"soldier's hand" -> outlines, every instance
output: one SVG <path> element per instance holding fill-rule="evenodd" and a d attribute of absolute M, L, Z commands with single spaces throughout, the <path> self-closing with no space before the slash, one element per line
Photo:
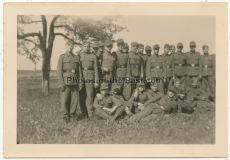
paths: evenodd
<path fill-rule="evenodd" d="M 99 87 L 98 83 L 94 83 L 94 87 L 97 88 Z"/>
<path fill-rule="evenodd" d="M 138 106 L 142 106 L 143 104 L 142 103 L 138 103 Z"/>
<path fill-rule="evenodd" d="M 143 104 L 140 108 L 140 111 L 142 111 L 146 108 L 145 107 Z"/>
<path fill-rule="evenodd" d="M 104 71 L 108 72 L 110 70 L 108 68 L 104 68 Z"/>
<path fill-rule="evenodd" d="M 109 113 L 110 115 L 114 113 L 117 108 L 117 106 L 114 106 L 110 111 Z"/>
<path fill-rule="evenodd" d="M 198 77 L 199 81 L 202 77 L 200 74 Z"/>
<path fill-rule="evenodd" d="M 164 78 L 164 82 L 165 84 L 167 80 L 165 79 L 167 78 Z"/>
<path fill-rule="evenodd" d="M 173 75 L 173 80 L 174 82 L 175 78 Z"/>
<path fill-rule="evenodd" d="M 83 86 L 79 86 L 79 91 L 81 91 L 82 87 Z"/>
<path fill-rule="evenodd" d="M 63 86 L 60 88 L 62 92 L 64 92 L 66 88 L 66 86 Z"/>
<path fill-rule="evenodd" d="M 136 99 L 138 96 L 138 89 L 136 89 L 134 93 L 134 98 Z"/>
<path fill-rule="evenodd" d="M 143 78 L 143 73 L 141 73 L 140 76 L 140 78 Z"/>

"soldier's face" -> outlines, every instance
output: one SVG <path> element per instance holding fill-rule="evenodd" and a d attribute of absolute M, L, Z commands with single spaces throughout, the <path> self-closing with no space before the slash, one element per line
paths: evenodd
<path fill-rule="evenodd" d="M 192 87 L 196 87 L 197 85 L 197 83 L 191 83 Z"/>
<path fill-rule="evenodd" d="M 107 90 L 102 90 L 101 93 L 104 97 L 107 93 L 109 91 Z"/>
<path fill-rule="evenodd" d="M 84 44 L 82 48 L 84 52 L 88 53 L 90 50 L 90 45 L 88 44 Z"/>
<path fill-rule="evenodd" d="M 103 45 L 102 47 L 101 45 L 99 48 L 99 52 L 100 50 L 102 52 L 104 49 Z"/>
<path fill-rule="evenodd" d="M 144 49 L 145 48 L 138 48 L 138 51 L 139 53 L 143 53 Z"/>
<path fill-rule="evenodd" d="M 98 47 L 94 47 L 93 49 L 95 53 L 97 53 L 99 48 Z"/>
<path fill-rule="evenodd" d="M 118 48 L 121 52 L 122 51 L 124 47 L 124 43 L 120 43 L 119 45 L 118 43 Z"/>
<path fill-rule="evenodd" d="M 183 48 L 181 47 L 177 48 L 178 53 L 179 52 L 182 52 Z"/>
<path fill-rule="evenodd" d="M 157 85 L 153 85 L 152 87 L 151 85 L 151 89 L 155 92 L 157 91 Z"/>
<path fill-rule="evenodd" d="M 138 91 L 143 92 L 144 91 L 144 87 L 141 86 L 137 88 L 140 90 Z"/>
<path fill-rule="evenodd" d="M 152 51 L 151 50 L 147 50 L 146 53 L 146 54 L 150 56 Z"/>
<path fill-rule="evenodd" d="M 195 48 L 195 46 L 192 46 L 190 47 L 191 51 L 195 51 L 196 46 Z"/>
<path fill-rule="evenodd" d="M 74 47 L 74 45 L 72 44 L 68 44 L 66 45 L 66 49 L 68 52 L 72 52 Z"/>
<path fill-rule="evenodd" d="M 127 51 L 127 48 L 123 48 L 122 51 L 124 53 L 128 52 Z"/>
<path fill-rule="evenodd" d="M 131 50 L 135 53 L 137 53 L 137 47 L 132 47 Z"/>
<path fill-rule="evenodd" d="M 179 86 L 180 88 L 180 82 L 176 82 L 175 81 L 174 86 L 178 88 Z"/>
<path fill-rule="evenodd" d="M 169 52 L 169 48 L 164 48 L 164 51 L 167 55 Z"/>
<path fill-rule="evenodd" d="M 107 46 L 105 46 L 105 50 L 110 52 L 112 50 L 113 46 L 111 45 Z"/>
<path fill-rule="evenodd" d="M 167 93 L 170 98 L 172 98 L 174 96 L 174 92 L 173 92 L 169 90 L 168 89 L 168 93 Z"/>
<path fill-rule="evenodd" d="M 174 54 L 175 52 L 175 47 L 172 47 L 170 50 L 171 54 Z"/>
<path fill-rule="evenodd" d="M 159 49 L 154 49 L 153 52 L 154 50 L 154 54 L 158 55 L 159 51 Z"/>
<path fill-rule="evenodd" d="M 179 94 L 180 99 L 184 99 L 185 98 L 185 94 Z"/>
<path fill-rule="evenodd" d="M 203 51 L 206 55 L 208 53 L 209 49 L 207 46 L 204 50 L 203 48 Z"/>

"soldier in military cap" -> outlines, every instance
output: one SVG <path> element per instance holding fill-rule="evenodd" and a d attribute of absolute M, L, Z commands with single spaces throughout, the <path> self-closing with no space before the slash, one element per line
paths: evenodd
<path fill-rule="evenodd" d="M 100 118 L 103 119 L 111 121 L 117 120 L 123 113 L 125 109 L 125 108 L 123 105 L 124 101 L 123 97 L 118 95 L 114 95 L 110 96 L 109 94 L 108 87 L 108 83 L 102 83 L 101 86 L 100 91 L 101 89 L 101 97 L 99 100 L 98 97 L 95 98 L 93 106 L 95 107 L 95 115 Z M 116 89 L 119 89 L 119 85 L 112 85 L 112 90 L 113 88 L 114 92 L 118 90 Z"/>
<path fill-rule="evenodd" d="M 166 82 L 164 84 L 164 93 L 167 93 L 168 89 L 168 87 L 172 86 L 172 82 L 171 80 L 172 78 L 175 79 L 174 66 L 174 62 L 173 57 L 170 53 L 169 55 L 169 48 L 170 48 L 169 44 L 165 44 L 164 47 L 164 53 L 161 55 L 164 61 L 165 68 L 166 72 Z"/>
<path fill-rule="evenodd" d="M 99 48 L 97 53 L 96 53 L 98 61 L 98 68 L 99 78 L 102 78 L 102 72 L 101 67 L 103 56 L 104 49 L 104 45 L 101 41 L 98 45 Z"/>
<path fill-rule="evenodd" d="M 170 45 L 170 51 L 171 55 L 174 55 L 176 50 L 176 49 L 174 45 Z"/>
<path fill-rule="evenodd" d="M 66 53 L 61 55 L 60 56 L 58 62 L 57 69 L 58 85 L 61 91 L 61 107 L 63 111 L 63 120 L 68 123 L 71 119 L 75 119 L 76 112 L 77 108 L 78 105 L 79 107 L 79 91 L 82 87 L 82 83 L 79 83 L 74 80 L 80 79 L 82 78 L 82 74 L 79 56 L 73 54 L 72 51 L 74 47 L 74 45 L 73 41 L 69 40 L 66 43 Z"/>
<path fill-rule="evenodd" d="M 146 65 L 147 59 L 150 57 L 146 54 L 143 54 L 144 49 L 144 45 L 140 43 L 139 45 L 138 43 L 138 53 L 142 59 L 143 63 L 142 61 L 143 65 L 143 72 L 144 74 L 143 75 L 144 80 L 146 77 L 145 72 L 146 74 Z"/>
<path fill-rule="evenodd" d="M 159 51 L 160 48 L 158 44 L 157 44 L 153 46 L 153 50 L 154 54 L 148 58 L 146 66 L 146 78 L 150 79 L 155 78 L 160 78 L 164 79 L 163 82 L 159 83 L 158 86 L 158 90 L 163 93 L 164 93 L 164 89 L 163 87 L 164 83 L 166 80 L 166 72 L 165 68 L 164 61 L 163 57 L 158 55 Z"/>
<path fill-rule="evenodd" d="M 200 81 L 202 74 L 202 68 L 201 55 L 200 53 L 195 51 L 196 45 L 197 44 L 193 41 L 191 42 L 190 43 L 190 51 L 186 53 L 187 70 L 187 86 L 190 86 L 191 84 L 191 80 L 193 77 L 197 77 Z M 198 86 L 201 87 L 200 82 L 199 80 Z"/>
<path fill-rule="evenodd" d="M 115 77 L 116 71 L 115 73 L 116 69 L 116 54 L 112 53 L 111 54 L 112 47 L 113 49 L 113 45 L 112 41 L 108 40 L 106 40 L 106 42 L 104 44 L 105 48 L 104 49 L 103 55 L 101 69 L 102 67 L 102 76 L 103 78 L 107 78 L 108 81 L 111 78 Z M 111 82 L 109 85 L 109 91 L 111 88 Z"/>
<path fill-rule="evenodd" d="M 99 85 L 98 84 L 98 77 L 99 79 L 98 72 L 98 65 L 97 56 L 95 55 L 90 52 L 90 42 L 86 41 L 83 41 L 82 48 L 82 53 L 80 57 L 80 59 L 82 66 L 83 76 L 86 82 L 85 83 L 83 90 L 80 94 L 81 101 L 81 105 L 86 105 L 88 114 L 88 118 L 91 119 L 93 115 L 94 108 L 93 107 L 93 100 L 95 96 L 95 87 L 96 89 Z"/>
<path fill-rule="evenodd" d="M 151 46 L 146 46 L 145 48 L 146 56 L 147 54 L 149 58 L 151 56 L 151 52 L 152 52 Z"/>
<path fill-rule="evenodd" d="M 97 43 L 98 42 L 93 42 L 91 46 L 93 50 L 92 52 L 96 55 L 98 53 L 99 47 Z"/>
<path fill-rule="evenodd" d="M 214 99 L 215 96 L 215 55 L 210 55 L 208 51 L 209 51 L 209 47 L 207 45 L 203 45 L 203 50 L 204 54 L 201 56 L 202 70 L 202 88 L 211 94 Z"/>
<path fill-rule="evenodd" d="M 138 78 L 136 79 L 143 78 L 144 73 L 142 72 L 144 72 L 143 68 L 144 68 L 142 59 L 138 53 L 137 51 L 138 47 L 138 43 L 136 42 L 132 42 L 131 45 L 131 49 L 128 54 L 129 54 L 129 58 L 128 65 L 130 65 L 130 73 L 132 78 Z M 132 93 L 135 88 L 136 88 L 136 84 L 134 82 L 132 85 Z"/>
<path fill-rule="evenodd" d="M 120 83 L 120 87 L 123 97 L 124 95 L 125 100 L 128 100 L 131 96 L 131 84 L 127 83 L 125 83 L 125 80 L 126 78 L 131 76 L 130 71 L 130 66 L 128 62 L 129 56 L 129 55 L 124 52 L 123 53 L 124 43 L 123 39 L 118 39 L 117 42 L 118 50 L 114 53 L 116 58 L 116 78 L 120 78 L 123 79 L 123 83 Z"/>
<path fill-rule="evenodd" d="M 183 48 L 183 44 L 182 43 L 178 43 L 177 46 L 177 52 L 173 55 L 174 67 L 174 75 L 175 73 L 174 77 L 180 80 L 181 87 L 184 89 L 186 88 L 187 77 L 186 68 L 186 57 L 187 57 L 185 53 L 182 52 Z M 173 82 L 175 80 L 174 78 Z"/>
<path fill-rule="evenodd" d="M 145 65 L 144 69 L 145 67 L 145 73 L 144 71 L 145 77 L 146 79 L 146 69 L 147 59 L 151 56 L 151 52 L 152 52 L 151 46 L 147 46 L 146 45 L 145 50 L 147 56 L 146 61 L 144 67 Z M 150 83 L 146 83 L 145 85 L 146 89 L 150 89 Z"/>
<path fill-rule="evenodd" d="M 125 43 L 123 48 L 122 51 L 123 52 L 128 54 L 129 50 L 129 47 L 127 43 Z"/>

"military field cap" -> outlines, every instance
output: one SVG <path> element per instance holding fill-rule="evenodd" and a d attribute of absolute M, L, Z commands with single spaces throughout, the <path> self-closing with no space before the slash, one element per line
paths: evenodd
<path fill-rule="evenodd" d="M 155 44 L 153 47 L 153 49 L 159 49 L 160 48 L 158 44 Z"/>
<path fill-rule="evenodd" d="M 137 83 L 137 87 L 144 87 L 146 85 L 143 83 Z"/>
<path fill-rule="evenodd" d="M 151 86 L 157 86 L 159 84 L 155 83 L 151 83 Z"/>
<path fill-rule="evenodd" d="M 101 41 L 98 46 L 100 47 L 104 46 L 104 45 Z"/>
<path fill-rule="evenodd" d="M 117 44 L 124 43 L 124 40 L 120 38 L 117 40 Z"/>
<path fill-rule="evenodd" d="M 170 87 L 168 90 L 172 92 L 176 93 L 176 91 L 174 87 Z"/>
<path fill-rule="evenodd" d="M 152 50 L 151 47 L 152 46 L 146 46 L 145 48 L 145 52 L 146 51 Z"/>
<path fill-rule="evenodd" d="M 175 46 L 174 45 L 170 45 L 170 49 L 175 48 Z"/>
<path fill-rule="evenodd" d="M 98 46 L 97 42 L 93 42 L 91 46 L 94 48 L 98 48 Z"/>
<path fill-rule="evenodd" d="M 106 40 L 104 44 L 106 46 L 113 46 L 113 42 L 109 40 Z"/>
<path fill-rule="evenodd" d="M 206 45 L 203 45 L 203 49 L 208 48 L 210 48 Z"/>
<path fill-rule="evenodd" d="M 132 42 L 131 45 L 131 47 L 138 47 L 138 43 L 136 42 Z"/>
<path fill-rule="evenodd" d="M 180 41 L 177 45 L 177 48 L 183 48 L 183 45 Z"/>
<path fill-rule="evenodd" d="M 120 89 L 120 84 L 118 83 L 113 83 L 111 88 L 114 89 Z"/>
<path fill-rule="evenodd" d="M 66 43 L 66 45 L 73 45 L 75 43 L 71 40 L 67 40 Z"/>
<path fill-rule="evenodd" d="M 169 44 L 165 44 L 164 47 L 165 48 L 170 48 Z"/>
<path fill-rule="evenodd" d="M 101 83 L 100 87 L 100 91 L 105 90 L 109 89 L 108 88 L 108 83 Z"/>
<path fill-rule="evenodd" d="M 174 79 L 174 83 L 176 83 L 180 82 L 180 79 L 176 78 Z"/>
<path fill-rule="evenodd" d="M 83 40 L 82 45 L 90 45 L 90 42 L 86 40 Z"/>
<path fill-rule="evenodd" d="M 191 80 L 191 83 L 197 83 L 198 79 L 195 77 L 194 76 Z"/>
<path fill-rule="evenodd" d="M 193 41 L 190 42 L 190 47 L 195 46 L 196 48 L 196 43 Z"/>
<path fill-rule="evenodd" d="M 125 43 L 124 48 L 128 48 L 129 47 L 127 43 Z"/>
<path fill-rule="evenodd" d="M 144 48 L 144 45 L 141 43 L 139 43 L 138 46 L 138 48 Z"/>

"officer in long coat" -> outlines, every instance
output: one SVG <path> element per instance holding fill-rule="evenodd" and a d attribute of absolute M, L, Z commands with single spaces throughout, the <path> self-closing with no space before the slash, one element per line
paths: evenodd
<path fill-rule="evenodd" d="M 70 119 L 75 120 L 76 110 L 77 110 L 77 106 L 79 106 L 79 91 L 82 87 L 82 83 L 78 83 L 77 79 L 81 79 L 82 77 L 81 65 L 80 64 L 79 56 L 73 54 L 72 51 L 74 47 L 73 41 L 69 40 L 66 43 L 66 53 L 61 55 L 60 56 L 58 62 L 57 69 L 58 85 L 61 91 L 61 107 L 63 111 L 63 121 L 68 123 L 68 122 L 72 120 Z"/>
<path fill-rule="evenodd" d="M 82 69 L 84 80 L 85 80 L 84 87 L 81 93 L 80 92 L 81 105 L 86 105 L 88 114 L 88 118 L 91 119 L 93 115 L 94 108 L 93 107 L 93 102 L 95 94 L 95 87 L 96 89 L 99 85 L 98 84 L 98 77 L 99 79 L 98 72 L 98 65 L 97 56 L 94 54 L 90 52 L 90 42 L 86 41 L 83 41 L 82 48 L 82 52 L 80 58 L 80 59 L 82 65 Z"/>
<path fill-rule="evenodd" d="M 191 80 L 193 77 L 197 77 L 200 81 L 202 74 L 202 68 L 201 55 L 200 53 L 195 51 L 196 45 L 197 44 L 193 41 L 191 42 L 190 43 L 190 51 L 186 53 L 187 71 L 187 86 L 190 86 L 191 84 Z M 200 82 L 199 80 L 198 88 L 199 87 L 201 87 Z"/>
<path fill-rule="evenodd" d="M 159 47 L 160 48 L 158 44 L 157 44 L 153 46 L 153 50 L 154 54 L 150 57 L 148 58 L 146 66 L 146 78 L 149 79 L 161 79 L 161 81 L 155 83 L 158 83 L 158 90 L 162 93 L 164 94 L 164 90 L 163 86 L 165 81 L 166 81 L 166 73 L 165 68 L 164 61 L 163 57 L 158 55 L 159 51 Z"/>

